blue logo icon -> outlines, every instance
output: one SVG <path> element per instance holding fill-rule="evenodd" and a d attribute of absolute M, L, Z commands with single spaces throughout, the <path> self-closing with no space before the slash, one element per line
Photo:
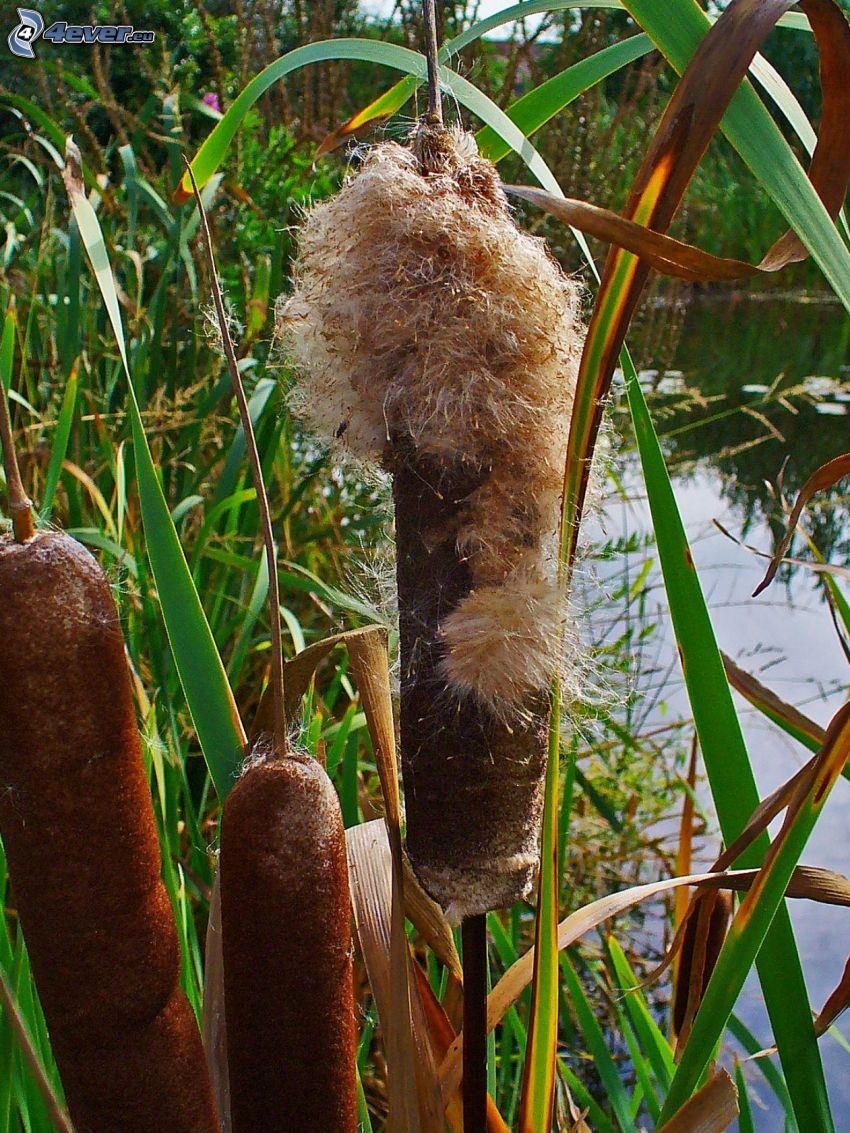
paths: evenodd
<path fill-rule="evenodd" d="M 44 27 L 44 21 L 40 13 L 34 10 L 18 8 L 17 11 L 20 22 L 8 36 L 8 44 L 12 53 L 20 58 L 34 59 L 35 56 L 32 45 L 42 34 Z"/>

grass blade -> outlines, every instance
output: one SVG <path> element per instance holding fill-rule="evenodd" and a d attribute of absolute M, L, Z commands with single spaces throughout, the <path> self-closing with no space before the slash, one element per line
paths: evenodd
<path fill-rule="evenodd" d="M 668 1087 L 675 1069 L 672 1050 L 651 1014 L 648 1005 L 625 955 L 616 938 L 610 936 L 607 943 L 610 958 L 619 990 L 624 993 L 625 1006 L 635 1032 L 650 1063 L 656 1080 L 664 1090 Z M 686 891 L 679 888 L 677 895 Z"/>
<path fill-rule="evenodd" d="M 816 753 L 823 744 L 825 732 L 821 727 L 793 706 L 785 702 L 753 676 L 740 668 L 726 654 L 721 654 L 724 666 L 730 685 L 751 704 L 786 733 L 811 751 Z M 844 775 L 850 775 L 850 770 L 845 769 Z"/>
<path fill-rule="evenodd" d="M 426 60 L 421 54 L 392 44 L 376 41 L 343 38 L 338 40 L 316 42 L 296 49 L 269 65 L 246 86 L 202 145 L 191 165 L 198 186 L 203 187 L 218 169 L 240 124 L 251 107 L 273 83 L 310 63 L 328 60 L 354 59 L 381 64 L 415 75 L 422 81 L 426 73 Z M 465 106 L 496 132 L 522 158 L 544 187 L 553 193 L 561 194 L 557 182 L 546 164 L 523 133 L 497 105 L 476 87 L 456 73 L 443 67 L 440 72 L 441 83 Z M 188 173 L 183 177 L 174 193 L 175 202 L 182 203 L 189 199 L 191 188 Z"/>
<path fill-rule="evenodd" d="M 127 356 L 117 292 L 99 222 L 70 163 L 66 167 L 66 181 L 71 205 L 115 335 L 127 381 L 137 478 L 147 549 L 175 662 L 199 741 L 220 800 L 223 802 L 235 780 L 246 738 L 226 675 L 174 526 L 146 439 Z"/>
<path fill-rule="evenodd" d="M 549 735 L 549 751 L 546 775 L 541 848 L 541 862 L 535 931 L 535 955 L 530 1020 L 523 1075 L 523 1083 L 519 1123 L 520 1133 L 533 1133 L 551 1128 L 554 1104 L 559 1002 L 558 939 L 559 885 L 559 842 L 558 835 L 560 764 L 560 687 L 556 681 Z"/>
<path fill-rule="evenodd" d="M 589 1052 L 605 1088 L 607 1098 L 622 1133 L 634 1133 L 635 1125 L 631 1112 L 629 1100 L 618 1071 L 610 1052 L 603 1032 L 567 954 L 561 955 L 561 969 L 565 985 L 574 1009 Z M 538 1126 L 541 1131 L 550 1126 Z"/>
<path fill-rule="evenodd" d="M 12 300 L 4 320 L 2 335 L 0 339 L 0 381 L 6 396 L 10 392 L 13 369 L 16 320 L 15 314 L 14 301 Z"/>
<path fill-rule="evenodd" d="M 50 1117 L 51 1123 L 56 1133 L 74 1133 L 70 1121 L 58 1100 L 36 1049 L 22 1013 L 19 1009 L 13 990 L 4 973 L 0 968 L 0 1005 L 10 1023 L 24 1061 Z"/>
<path fill-rule="evenodd" d="M 58 420 L 41 504 L 40 514 L 43 522 L 50 522 L 54 499 L 68 447 L 76 404 L 78 384 L 78 370 L 75 362 L 68 379 Z"/>

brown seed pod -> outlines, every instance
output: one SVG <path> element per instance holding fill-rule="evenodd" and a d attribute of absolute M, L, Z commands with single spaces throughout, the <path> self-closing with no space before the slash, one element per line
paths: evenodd
<path fill-rule="evenodd" d="M 244 774 L 228 796 L 222 812 L 220 870 L 226 1029 L 233 1133 L 357 1133 L 355 1076 L 356 1043 L 346 842 L 336 791 L 317 761 L 295 752 L 277 759 L 270 736 L 262 736 L 255 742 Z"/>
<path fill-rule="evenodd" d="M 574 687 L 575 661 L 565 657 L 565 597 L 557 581 L 558 533 L 566 443 L 582 334 L 577 318 L 579 288 L 563 275 L 541 241 L 521 232 L 511 216 L 494 166 L 479 156 L 471 136 L 422 124 L 410 149 L 389 142 L 367 151 L 359 171 L 335 197 L 312 208 L 302 228 L 293 295 L 280 309 L 280 327 L 297 370 L 292 404 L 314 431 L 359 460 L 378 462 L 393 475 L 401 649 L 401 741 L 410 855 L 419 880 L 456 920 L 509 904 L 528 893 L 537 865 L 549 687 L 558 669 L 568 692 Z"/>
<path fill-rule="evenodd" d="M 170 903 L 160 876 L 159 844 L 135 719 L 122 636 L 108 580 L 88 551 L 64 533 L 42 532 L 23 544 L 0 536 L 0 825 L 15 899 L 70 1112 L 76 1127 L 89 1133 L 148 1133 L 153 1129 L 205 1133 L 219 1130 L 195 1016 L 179 985 L 179 947 Z"/>

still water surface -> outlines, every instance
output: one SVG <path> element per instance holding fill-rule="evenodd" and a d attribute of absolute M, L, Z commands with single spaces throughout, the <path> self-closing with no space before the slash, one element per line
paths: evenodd
<path fill-rule="evenodd" d="M 686 525 L 721 649 L 785 698 L 824 726 L 847 695 L 850 671 L 814 574 L 802 568 L 793 569 L 757 599 L 750 598 L 766 564 L 719 532 L 712 521 L 718 520 L 730 533 L 767 552 L 773 548 L 779 513 L 771 488 L 787 458 L 783 485 L 789 498 L 817 466 L 850 448 L 850 320 L 837 304 L 793 296 L 755 297 L 728 295 L 689 297 L 682 316 L 670 312 L 666 334 L 664 308 L 655 312 L 634 348 L 641 365 L 641 376 L 674 478 L 677 501 Z M 800 902 L 790 904 L 813 1007 L 818 1010 L 838 982 L 850 952 L 850 910 Z M 787 779 L 809 754 L 738 699 L 745 736 L 762 798 Z M 841 778 L 801 860 L 850 875 L 850 782 Z M 829 561 L 847 565 L 850 558 L 850 503 L 841 489 L 822 496 L 806 524 Z M 604 523 L 608 537 L 651 530 L 636 458 L 627 458 L 621 471 L 629 490 L 630 502 L 606 508 Z M 850 1052 L 829 1034 L 820 1040 L 839 1131 L 850 1131 Z M 756 980 L 749 982 L 736 1011 L 766 1047 L 771 1036 Z M 753 1084 L 756 1128 L 781 1130 L 780 1110 L 755 1069 L 746 1074 Z M 661 642 L 657 665 L 661 669 L 676 657 L 658 574 L 655 597 Z M 666 720 L 689 713 L 677 665 L 662 705 Z M 839 1022 L 838 1030 L 850 1041 L 850 1014 Z M 718 842 L 710 841 L 704 852 L 709 861 Z M 709 791 L 704 784 L 700 794 L 708 803 Z"/>

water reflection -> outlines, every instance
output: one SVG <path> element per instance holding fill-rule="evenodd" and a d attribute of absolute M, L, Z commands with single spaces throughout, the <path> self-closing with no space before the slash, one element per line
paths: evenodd
<path fill-rule="evenodd" d="M 693 295 L 677 328 L 677 341 L 672 352 L 669 340 L 648 351 L 639 342 L 635 348 L 641 365 L 641 381 L 653 404 L 653 415 L 666 452 L 683 482 L 699 467 L 718 474 L 721 494 L 739 512 L 743 532 L 768 520 L 776 537 L 781 519 L 773 489 L 784 464 L 783 489 L 791 498 L 816 467 L 849 448 L 846 416 L 850 405 L 850 322 L 843 308 L 832 300 L 795 295 L 733 295 Z M 850 502 L 842 485 L 818 497 L 809 514 L 809 529 L 823 555 L 846 562 L 850 546 Z M 651 355 L 661 348 L 672 361 L 664 367 Z"/>

